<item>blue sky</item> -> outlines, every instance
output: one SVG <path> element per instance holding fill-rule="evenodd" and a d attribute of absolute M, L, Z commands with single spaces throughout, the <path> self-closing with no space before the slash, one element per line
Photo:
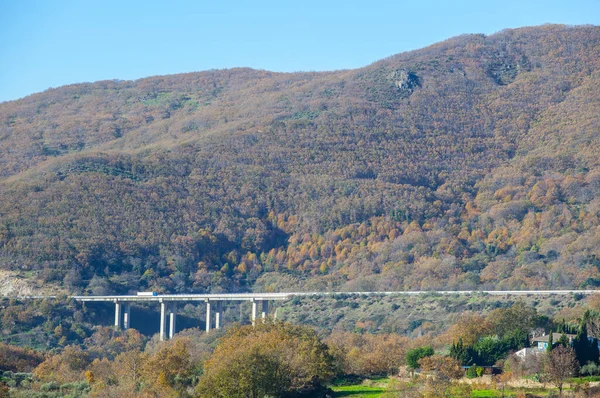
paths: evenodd
<path fill-rule="evenodd" d="M 194 1 L 32 0 L 0 0 L 0 101 L 12 100 L 53 87 L 74 83 L 111 79 L 135 79 L 148 76 L 244 66 L 275 71 L 314 71 L 356 68 L 397 53 L 419 48 L 464 33 L 493 33 L 506 28 L 554 23 L 600 25 L 600 0 L 575 0 L 431 1 L 427 0 L 365 1 L 347 1 L 306 0 L 299 2 L 282 0 L 262 1 L 198 0 Z"/>

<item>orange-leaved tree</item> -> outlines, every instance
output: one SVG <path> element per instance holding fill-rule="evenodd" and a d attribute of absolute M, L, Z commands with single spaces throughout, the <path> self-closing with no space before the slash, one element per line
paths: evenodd
<path fill-rule="evenodd" d="M 284 396 L 289 393 L 313 393 L 322 389 L 323 383 L 334 376 L 334 361 L 326 346 L 311 328 L 282 323 L 238 327 L 229 332 L 220 342 L 211 358 L 204 363 L 204 373 L 197 387 L 198 394 L 202 397 L 243 397 Z"/>

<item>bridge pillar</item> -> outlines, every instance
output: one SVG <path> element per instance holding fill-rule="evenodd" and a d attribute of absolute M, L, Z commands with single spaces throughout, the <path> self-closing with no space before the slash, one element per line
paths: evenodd
<path fill-rule="evenodd" d="M 222 308 L 222 304 L 218 302 L 217 302 L 215 306 L 215 329 L 220 329 L 221 325 Z"/>
<path fill-rule="evenodd" d="M 261 317 L 264 324 L 266 321 L 266 316 L 267 318 L 269 304 L 267 300 L 263 300 L 262 302 Z"/>
<path fill-rule="evenodd" d="M 123 323 L 123 328 L 126 330 L 130 328 L 131 327 L 130 323 L 131 319 L 131 312 L 130 307 L 132 306 L 128 303 L 126 304 L 124 304 Z"/>
<path fill-rule="evenodd" d="M 252 300 L 252 306 L 251 321 L 253 326 L 257 325 L 256 324 L 257 312 L 257 304 L 258 304 L 257 300 L 253 299 Z"/>
<path fill-rule="evenodd" d="M 166 305 L 167 305 L 161 298 L 160 305 L 160 328 L 159 337 L 160 341 L 164 341 L 166 338 L 166 312 L 167 310 Z"/>
<path fill-rule="evenodd" d="M 206 333 L 209 333 L 211 328 L 211 304 L 209 300 L 206 300 Z"/>
<path fill-rule="evenodd" d="M 121 329 L 121 323 L 122 307 L 121 303 L 117 300 L 114 300 L 115 306 L 115 321 L 114 325 L 117 330 Z"/>
<path fill-rule="evenodd" d="M 169 339 L 172 339 L 176 332 L 176 317 L 177 305 L 174 301 L 169 307 Z"/>

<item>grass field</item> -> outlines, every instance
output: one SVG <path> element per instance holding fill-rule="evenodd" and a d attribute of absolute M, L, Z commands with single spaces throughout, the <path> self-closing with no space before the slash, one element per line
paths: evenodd
<path fill-rule="evenodd" d="M 381 387 L 368 386 L 360 385 L 351 385 L 349 386 L 333 386 L 332 388 L 335 392 L 335 397 L 347 397 L 360 398 L 364 397 L 373 398 L 378 398 L 385 392 L 385 388 Z"/>
<path fill-rule="evenodd" d="M 373 380 L 344 380 L 336 382 L 331 388 L 335 393 L 335 397 L 370 398 L 377 398 L 391 396 L 396 396 L 398 392 L 394 393 L 387 390 L 390 384 L 390 378 L 382 378 Z M 549 390 L 540 389 L 522 388 L 515 389 L 511 388 L 507 388 L 504 392 L 500 390 L 492 389 L 481 389 L 473 390 L 471 397 L 476 398 L 486 398 L 515 397 L 520 393 L 526 393 L 533 394 L 544 397 L 548 394 Z"/>
<path fill-rule="evenodd" d="M 600 380 L 600 376 L 586 376 L 584 377 L 578 377 L 570 379 L 569 380 L 568 382 L 574 384 L 583 384 L 587 382 L 599 382 Z"/>
<path fill-rule="evenodd" d="M 389 380 L 388 378 L 377 378 L 379 379 L 365 380 L 353 380 L 355 381 L 340 380 L 331 387 L 335 393 L 335 397 L 370 398 L 379 398 L 386 390 Z"/>
<path fill-rule="evenodd" d="M 472 393 L 472 398 L 492 398 L 501 397 L 503 393 L 496 390 L 473 390 Z M 507 396 L 506 393 L 505 396 Z"/>
<path fill-rule="evenodd" d="M 529 394 L 533 395 L 537 397 L 546 397 L 551 390 L 537 389 L 508 389 L 503 392 L 498 390 L 473 390 L 471 397 L 474 398 L 497 398 L 504 397 L 508 398 L 515 397 L 519 394 Z"/>

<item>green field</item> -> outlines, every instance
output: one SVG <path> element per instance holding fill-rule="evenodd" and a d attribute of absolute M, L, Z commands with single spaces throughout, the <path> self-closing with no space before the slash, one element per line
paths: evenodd
<path fill-rule="evenodd" d="M 532 394 L 539 397 L 539 396 L 543 397 L 547 396 L 552 389 L 524 389 L 507 389 L 503 392 L 499 390 L 487 389 L 489 390 L 473 390 L 472 395 L 473 398 L 487 398 L 506 397 L 508 398 L 517 396 L 517 394 Z"/>
<path fill-rule="evenodd" d="M 340 380 L 331 387 L 335 393 L 335 397 L 344 397 L 363 398 L 361 397 L 375 398 L 379 397 L 385 392 L 390 378 L 379 378 L 377 379 L 363 380 L 361 381 L 357 380 L 353 382 L 349 382 L 345 380 Z"/>
<path fill-rule="evenodd" d="M 472 395 L 473 398 L 490 398 L 501 397 L 503 393 L 496 390 L 473 390 Z"/>
<path fill-rule="evenodd" d="M 350 386 L 335 386 L 331 388 L 335 391 L 335 397 L 351 397 L 358 398 L 365 397 L 374 398 L 379 397 L 385 392 L 385 388 L 381 387 L 368 386 L 360 385 L 352 385 Z"/>
<path fill-rule="evenodd" d="M 372 398 L 387 397 L 389 392 L 391 396 L 395 396 L 393 391 L 389 391 L 390 383 L 390 378 L 382 378 L 373 380 L 358 380 L 353 382 L 347 381 L 342 381 L 334 384 L 331 388 L 335 393 L 335 397 Z M 534 394 L 537 396 L 546 396 L 549 391 L 542 389 L 528 389 L 518 388 L 520 389 L 507 388 L 504 392 L 496 389 L 481 389 L 473 390 L 471 397 L 476 398 L 485 398 L 516 397 L 518 393 L 525 393 Z"/>

